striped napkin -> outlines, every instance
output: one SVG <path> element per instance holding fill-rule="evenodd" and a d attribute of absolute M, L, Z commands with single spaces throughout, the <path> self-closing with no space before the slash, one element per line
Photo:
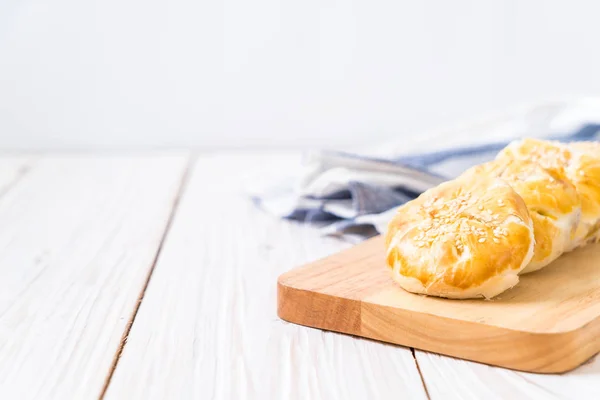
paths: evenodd
<path fill-rule="evenodd" d="M 254 202 L 264 210 L 279 217 L 308 223 L 322 230 L 323 234 L 346 237 L 356 242 L 383 232 L 397 207 L 416 197 L 425 190 L 457 176 L 469 167 L 491 160 L 510 140 L 468 146 L 460 146 L 437 151 L 383 158 L 343 152 L 323 151 L 315 152 L 305 155 L 301 172 L 293 181 L 285 179 L 270 186 L 261 192 L 253 195 Z M 570 132 L 552 135 L 538 135 L 550 140 L 567 141 L 598 140 L 600 136 L 600 119 L 598 123 L 586 122 Z"/>

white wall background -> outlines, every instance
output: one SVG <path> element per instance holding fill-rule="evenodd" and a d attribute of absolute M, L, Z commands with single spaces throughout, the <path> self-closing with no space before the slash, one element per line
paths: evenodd
<path fill-rule="evenodd" d="M 418 1 L 282 0 L 0 0 L 0 148 L 101 148 L 205 146 L 340 146 L 414 134 L 517 103 L 574 95 L 600 94 L 599 1 L 441 0 Z"/>

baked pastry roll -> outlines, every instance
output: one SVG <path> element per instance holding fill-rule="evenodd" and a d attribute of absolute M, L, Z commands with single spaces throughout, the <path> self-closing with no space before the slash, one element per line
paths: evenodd
<path fill-rule="evenodd" d="M 581 200 L 575 188 L 569 181 L 560 178 L 560 174 L 543 168 L 539 164 L 530 161 L 505 158 L 498 159 L 469 169 L 464 175 L 473 179 L 480 177 L 498 177 L 508 183 L 523 200 L 528 210 L 533 223 L 535 241 L 533 257 L 530 262 L 520 273 L 526 273 L 535 271 L 548 265 L 571 247 L 579 224 L 581 209 Z"/>
<path fill-rule="evenodd" d="M 600 143 L 594 142 L 579 142 L 568 145 L 573 155 L 572 160 L 567 169 L 567 176 L 577 187 L 582 199 L 582 207 L 585 211 L 577 236 L 577 241 L 576 245 L 584 245 L 591 242 L 600 242 Z"/>
<path fill-rule="evenodd" d="M 530 262 L 534 253 L 534 235 L 533 222 L 524 201 L 509 184 L 499 178 L 466 176 L 442 184 L 425 192 L 416 199 L 402 205 L 390 222 L 386 236 L 387 262 L 392 271 L 393 278 L 401 287 L 410 292 L 452 298 L 493 297 L 518 283 L 518 275 Z"/>
<path fill-rule="evenodd" d="M 528 138 L 511 143 L 498 154 L 498 159 L 505 158 L 521 160 L 529 160 L 538 164 L 556 176 L 573 184 L 581 199 L 581 217 L 573 241 L 567 250 L 571 250 L 588 242 L 595 237 L 600 219 L 600 159 L 598 155 L 598 147 L 593 143 L 561 144 L 561 143 Z"/>

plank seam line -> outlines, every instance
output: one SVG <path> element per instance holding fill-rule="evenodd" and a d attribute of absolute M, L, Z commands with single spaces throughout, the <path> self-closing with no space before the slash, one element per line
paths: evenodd
<path fill-rule="evenodd" d="M 424 389 L 426 395 L 429 400 L 431 399 L 428 390 L 424 377 L 421 370 L 415 353 L 415 349 L 411 347 L 410 350 L 416 366 L 418 372 L 421 379 L 422 385 Z"/>
<path fill-rule="evenodd" d="M 154 257 L 149 270 L 145 281 L 131 315 L 123 333 L 118 347 L 99 396 L 99 400 L 104 399 L 109 386 L 122 354 L 128 338 L 138 312 L 140 308 L 154 271 L 163 249 L 167 237 L 169 233 L 180 203 L 188 184 L 192 168 L 197 158 L 196 156 L 190 156 L 181 178 L 178 190 L 172 204 L 172 208 Z"/>

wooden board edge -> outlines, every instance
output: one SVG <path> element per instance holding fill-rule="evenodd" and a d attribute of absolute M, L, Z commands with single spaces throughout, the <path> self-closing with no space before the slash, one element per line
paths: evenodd
<path fill-rule="evenodd" d="M 359 335 L 361 323 L 361 309 L 359 301 L 337 297 L 330 295 L 287 286 L 281 278 L 277 281 L 277 313 L 280 318 L 289 322 L 305 326 L 355 335 Z"/>
<path fill-rule="evenodd" d="M 461 321 L 429 314 L 418 313 L 325 294 L 286 285 L 285 280 L 279 279 L 277 285 L 277 314 L 283 320 L 304 326 L 343 333 L 467 360 L 514 370 L 547 374 L 567 372 L 581 365 L 600 351 L 600 317 L 573 331 L 551 333 L 540 333 L 521 331 L 467 321 Z M 396 327 L 390 332 L 389 326 Z"/>
<path fill-rule="evenodd" d="M 355 297 L 338 296 L 319 292 L 305 282 L 304 272 L 308 270 L 324 273 L 331 267 L 326 261 L 329 256 L 280 275 L 277 284 L 277 313 L 280 318 L 291 323 L 348 334 L 481 363 L 521 371 L 540 373 L 561 373 L 569 371 L 584 363 L 600 351 L 600 316 L 575 329 L 552 332 L 536 332 L 444 317 L 370 302 L 364 292 Z M 380 241 L 382 237 L 376 237 L 336 254 L 351 254 L 369 242 Z M 431 332 L 439 325 L 446 328 L 435 334 Z M 384 313 L 375 318 L 373 313 Z M 407 335 L 413 329 L 413 335 Z"/>
<path fill-rule="evenodd" d="M 569 371 L 584 363 L 600 351 L 600 318 L 573 331 L 550 333 L 541 333 L 522 331 L 474 322 L 458 320 L 425 313 L 418 313 L 407 310 L 361 302 L 361 335 L 373 339 L 476 362 L 521 371 L 540 373 L 561 373 Z M 389 326 L 394 326 L 394 330 L 390 331 Z"/>

